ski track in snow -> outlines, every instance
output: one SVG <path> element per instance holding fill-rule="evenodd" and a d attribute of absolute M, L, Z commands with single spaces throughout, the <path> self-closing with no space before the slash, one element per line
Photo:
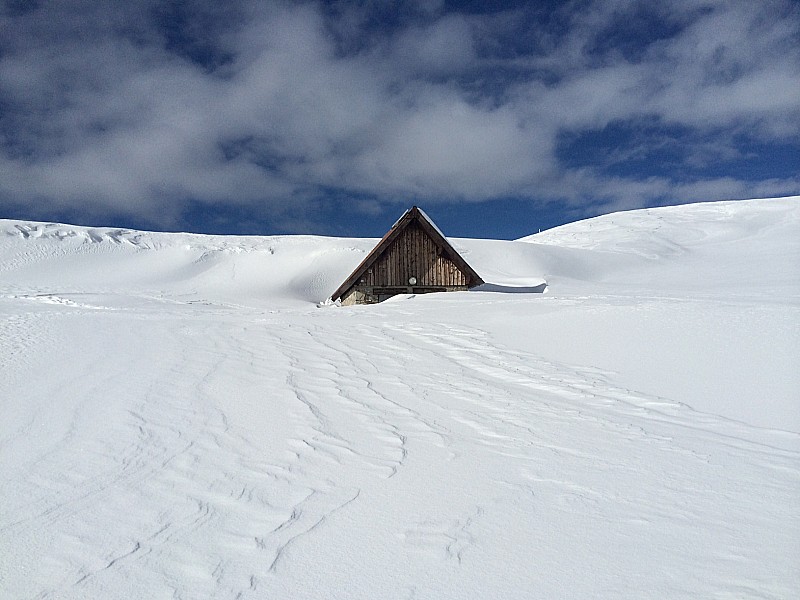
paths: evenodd
<path fill-rule="evenodd" d="M 796 508 L 800 490 L 800 435 L 698 411 L 679 401 L 619 386 L 614 373 L 590 366 L 566 364 L 501 344 L 490 327 L 450 312 L 459 303 L 391 303 L 366 309 L 262 308 L 205 297 L 193 289 L 129 291 L 79 285 L 51 288 L 20 278 L 0 288 L 0 595 L 15 598 L 389 598 L 670 597 L 790 598 L 800 589 L 800 523 Z M 80 256 L 127 256 L 155 243 L 135 232 L 94 230 L 72 237 L 68 226 L 17 227 L 23 243 L 0 268 L 9 273 Z M 549 297 L 548 311 L 597 301 L 600 295 Z M 674 297 L 654 295 L 640 299 L 649 303 Z M 47 233 L 59 241 L 36 246 Z"/>

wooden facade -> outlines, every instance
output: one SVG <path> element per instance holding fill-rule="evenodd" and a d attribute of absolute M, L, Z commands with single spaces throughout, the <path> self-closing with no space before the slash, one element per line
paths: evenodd
<path fill-rule="evenodd" d="M 417 294 L 448 291 L 465 290 L 484 283 L 480 277 L 455 250 L 443 235 L 420 209 L 412 207 L 397 222 L 332 296 L 332 300 L 340 300 L 344 305 L 377 303 L 397 294 L 408 293 Z"/>

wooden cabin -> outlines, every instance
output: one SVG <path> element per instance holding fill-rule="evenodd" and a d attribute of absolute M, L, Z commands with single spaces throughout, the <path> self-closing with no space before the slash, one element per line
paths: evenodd
<path fill-rule="evenodd" d="M 405 212 L 355 270 L 330 297 L 335 301 L 340 300 L 343 305 L 377 303 L 399 294 L 418 294 L 466 290 L 484 283 L 481 278 L 456 251 L 441 232 L 421 209 L 415 206 Z"/>

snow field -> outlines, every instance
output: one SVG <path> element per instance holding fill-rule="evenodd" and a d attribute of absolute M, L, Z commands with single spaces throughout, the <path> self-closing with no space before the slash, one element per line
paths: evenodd
<path fill-rule="evenodd" d="M 800 426 L 796 417 L 797 273 L 793 266 L 761 266 L 780 245 L 791 259 L 800 211 L 797 201 L 755 201 L 718 209 L 721 228 L 730 229 L 727 218 L 760 223 L 711 248 L 715 219 L 679 253 L 652 258 L 646 233 L 648 213 L 616 215 L 603 243 L 635 249 L 560 248 L 554 244 L 460 240 L 456 243 L 487 281 L 503 283 L 548 279 L 547 294 L 460 293 L 404 298 L 372 307 L 318 308 L 312 303 L 338 284 L 371 246 L 371 241 L 271 238 L 225 239 L 0 222 L 0 546 L 0 595 L 16 598 L 642 598 L 791 598 L 800 587 L 800 517 Z M 759 289 L 729 286 L 739 273 L 768 273 Z M 685 279 L 695 261 L 718 277 L 705 285 Z M 659 226 L 682 234 L 686 206 Z"/>

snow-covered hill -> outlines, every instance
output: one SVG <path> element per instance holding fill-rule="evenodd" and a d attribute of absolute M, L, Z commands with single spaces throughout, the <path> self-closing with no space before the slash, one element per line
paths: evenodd
<path fill-rule="evenodd" d="M 319 307 L 376 241 L 305 236 L 241 237 L 158 233 L 0 220 L 0 596 L 12 598 L 684 598 L 693 597 L 790 598 L 800 589 L 800 375 L 800 198 L 700 204 L 618 213 L 561 227 L 514 242 L 456 239 L 454 245 L 494 289 L 524 289 L 548 281 L 546 294 L 475 292 L 402 297 L 371 307 Z"/>

